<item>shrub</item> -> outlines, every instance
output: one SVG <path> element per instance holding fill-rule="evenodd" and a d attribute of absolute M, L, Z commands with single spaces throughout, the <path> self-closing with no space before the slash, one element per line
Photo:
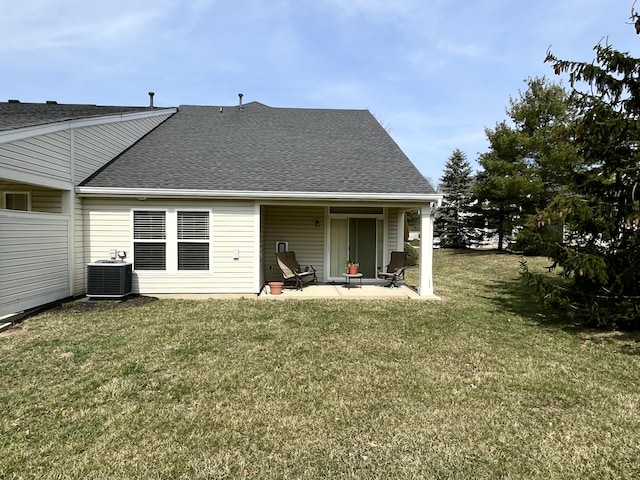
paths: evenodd
<path fill-rule="evenodd" d="M 405 243 L 405 247 L 404 249 L 406 256 L 407 261 L 407 265 L 412 266 L 418 265 L 417 264 L 419 259 L 419 255 L 417 250 L 410 244 L 409 243 Z"/>

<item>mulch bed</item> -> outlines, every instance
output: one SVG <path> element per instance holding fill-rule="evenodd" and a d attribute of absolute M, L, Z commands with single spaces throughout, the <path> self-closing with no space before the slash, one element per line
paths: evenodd
<path fill-rule="evenodd" d="M 68 314 L 73 314 L 94 311 L 105 311 L 109 310 L 133 308 L 142 306 L 157 300 L 157 298 L 153 297 L 137 295 L 133 295 L 121 301 L 112 301 L 108 300 L 98 301 L 87 301 L 83 299 L 60 304 L 56 304 L 37 312 L 19 319 L 10 327 L 0 333 L 0 337 L 4 337 L 18 333 L 22 330 L 21 322 L 26 318 L 31 316 L 35 317 L 61 313 Z"/>
<path fill-rule="evenodd" d="M 76 301 L 54 306 L 40 313 L 42 314 L 55 313 L 81 313 L 89 311 L 103 311 L 107 310 L 132 308 L 142 306 L 157 300 L 157 298 L 147 296 L 136 295 L 125 298 L 121 301 L 104 300 L 92 301 L 86 301 L 84 298 Z"/>

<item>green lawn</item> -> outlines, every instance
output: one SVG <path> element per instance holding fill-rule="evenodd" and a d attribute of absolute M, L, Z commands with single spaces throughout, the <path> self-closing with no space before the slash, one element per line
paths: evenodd
<path fill-rule="evenodd" d="M 0 386 L 0 476 L 4 478 L 147 478 L 156 479 L 311 478 L 572 479 L 637 478 L 640 474 L 640 344 L 636 335 L 591 331 L 554 317 L 517 282 L 520 257 L 482 252 L 435 251 L 435 286 L 443 302 L 407 301 L 157 301 L 130 308 L 102 306 L 97 311 L 78 311 L 71 306 L 27 319 L 20 328 L 0 336 L 0 356 L 3 368 Z M 529 260 L 539 270 L 546 260 Z"/>

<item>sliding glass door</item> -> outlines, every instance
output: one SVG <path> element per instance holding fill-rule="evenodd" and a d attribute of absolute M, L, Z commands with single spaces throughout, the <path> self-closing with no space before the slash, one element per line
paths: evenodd
<path fill-rule="evenodd" d="M 347 261 L 359 262 L 359 272 L 363 274 L 363 278 L 376 278 L 378 267 L 382 267 L 384 238 L 383 219 L 370 215 L 360 217 L 352 215 L 342 215 L 338 218 L 330 218 L 330 225 L 329 251 L 330 259 L 330 276 L 337 279 L 345 272 Z"/>

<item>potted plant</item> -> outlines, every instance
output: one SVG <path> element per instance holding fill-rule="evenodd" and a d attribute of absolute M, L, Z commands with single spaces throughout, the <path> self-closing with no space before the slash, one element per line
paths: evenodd
<path fill-rule="evenodd" d="M 352 275 L 358 273 L 359 263 L 357 262 L 351 262 L 350 260 L 348 261 L 347 262 L 347 273 Z"/>

